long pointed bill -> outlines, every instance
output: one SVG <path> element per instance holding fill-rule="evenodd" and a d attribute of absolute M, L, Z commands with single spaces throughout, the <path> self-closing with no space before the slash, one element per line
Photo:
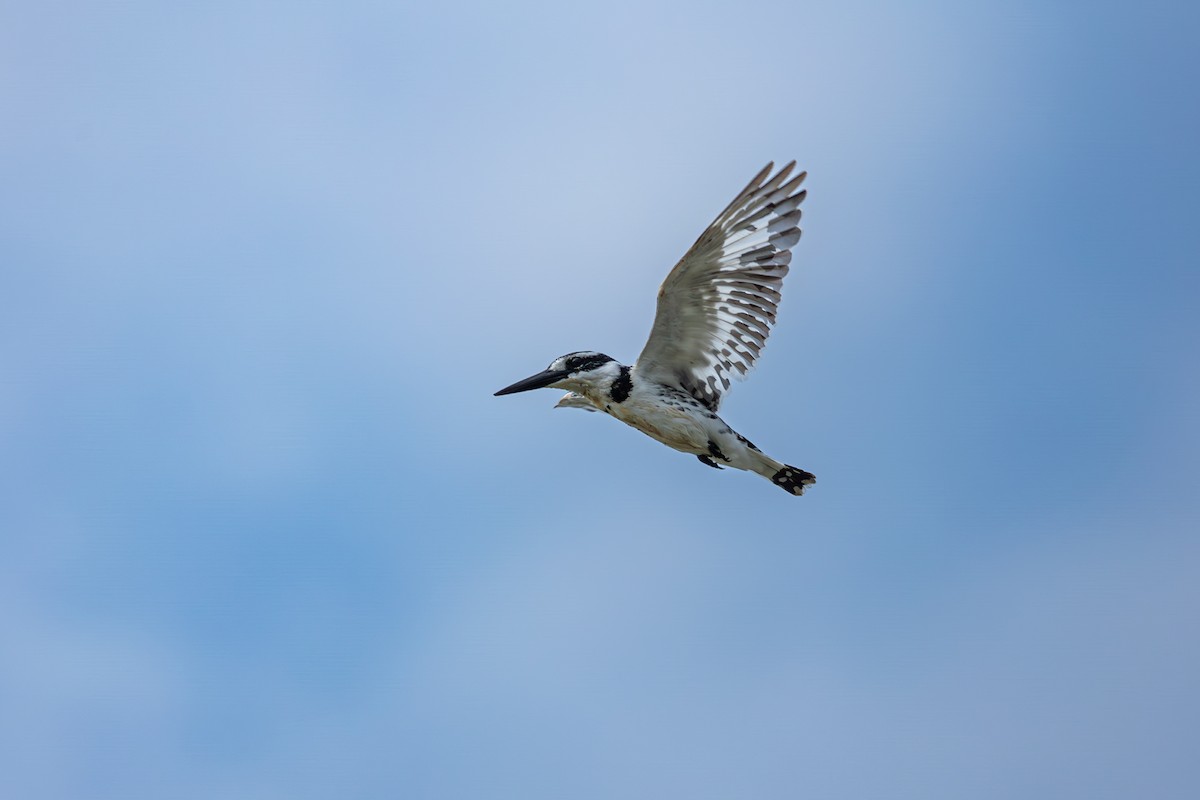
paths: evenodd
<path fill-rule="evenodd" d="M 493 396 L 499 396 L 546 387 L 566 377 L 569 373 L 565 370 L 559 371 L 547 370 L 517 382 L 496 392 Z"/>

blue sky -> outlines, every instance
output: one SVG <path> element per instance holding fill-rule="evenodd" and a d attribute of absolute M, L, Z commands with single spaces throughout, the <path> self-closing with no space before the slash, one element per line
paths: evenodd
<path fill-rule="evenodd" d="M 0 5 L 0 746 L 0 795 L 29 798 L 995 798 L 1193 798 L 1200 789 L 1200 675 L 1198 290 L 1198 13 L 1170 3 L 672 4 L 133 3 Z M 731 393 L 722 415 L 771 454 L 817 473 L 819 483 L 799 500 L 748 474 L 713 471 L 599 415 L 554 410 L 550 391 L 495 399 L 491 393 L 573 349 L 597 349 L 631 362 L 649 331 L 658 283 L 703 227 L 766 161 L 796 158 L 810 173 L 805 222 L 776 331 L 752 379 Z"/>

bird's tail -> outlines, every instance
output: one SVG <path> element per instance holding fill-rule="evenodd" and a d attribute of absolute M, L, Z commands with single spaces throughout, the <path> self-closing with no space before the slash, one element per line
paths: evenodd
<path fill-rule="evenodd" d="M 755 465 L 754 471 L 790 493 L 797 496 L 802 495 L 806 487 L 815 483 L 815 475 L 799 468 L 784 464 L 762 454 L 759 464 Z"/>
<path fill-rule="evenodd" d="M 802 495 L 806 487 L 815 483 L 815 475 L 801 469 L 789 465 L 785 465 L 770 477 L 771 481 L 793 495 Z"/>

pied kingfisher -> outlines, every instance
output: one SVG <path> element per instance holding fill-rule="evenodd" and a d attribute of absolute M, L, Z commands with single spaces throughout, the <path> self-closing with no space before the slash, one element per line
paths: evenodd
<path fill-rule="evenodd" d="M 546 387 L 570 390 L 555 406 L 605 412 L 670 447 L 696 456 L 706 465 L 720 469 L 724 465 L 755 472 L 796 496 L 815 481 L 815 475 L 772 459 L 724 422 L 716 413 L 731 378 L 744 378 L 761 352 L 775 319 L 783 280 L 800 234 L 803 171 L 791 178 L 794 160 L 772 175 L 773 164 L 768 164 L 712 223 L 669 274 L 659 290 L 656 316 L 650 336 L 634 367 L 622 365 L 607 355 L 592 351 L 573 352 L 555 359 L 545 370 L 494 393 L 498 396 Z"/>

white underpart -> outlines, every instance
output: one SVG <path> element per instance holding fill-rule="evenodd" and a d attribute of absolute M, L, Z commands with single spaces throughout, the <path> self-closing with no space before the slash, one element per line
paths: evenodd
<path fill-rule="evenodd" d="M 585 374 L 574 375 L 553 385 L 572 390 L 558 402 L 557 407 L 597 408 L 669 447 L 688 454 L 709 456 L 720 465 L 755 472 L 769 479 L 785 465 L 754 449 L 714 412 L 710 412 L 684 393 L 634 377 L 631 392 L 623 402 L 616 402 L 612 397 L 612 388 L 619 376 L 620 365 L 611 361 L 604 368 Z M 709 443 L 713 443 L 724 458 L 716 457 Z"/>

